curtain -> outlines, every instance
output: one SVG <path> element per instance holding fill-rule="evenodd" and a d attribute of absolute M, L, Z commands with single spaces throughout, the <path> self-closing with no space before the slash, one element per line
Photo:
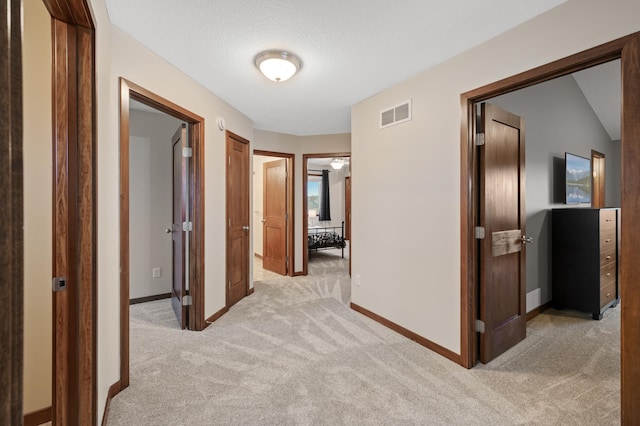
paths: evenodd
<path fill-rule="evenodd" d="M 321 189 L 320 206 L 319 221 L 331 221 L 330 209 L 329 178 L 329 170 L 322 170 L 322 182 Z"/>

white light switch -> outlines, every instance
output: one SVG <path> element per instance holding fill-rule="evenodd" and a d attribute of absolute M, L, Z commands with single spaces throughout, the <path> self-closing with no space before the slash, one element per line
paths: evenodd
<path fill-rule="evenodd" d="M 152 277 L 155 278 L 159 278 L 161 275 L 161 268 L 159 267 L 154 267 L 152 270 Z"/>

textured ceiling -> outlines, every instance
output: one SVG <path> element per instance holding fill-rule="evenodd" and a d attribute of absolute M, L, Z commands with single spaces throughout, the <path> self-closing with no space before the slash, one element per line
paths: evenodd
<path fill-rule="evenodd" d="M 621 67 L 620 60 L 616 60 L 572 74 L 581 90 L 605 129 L 612 141 L 621 140 Z"/>
<path fill-rule="evenodd" d="M 105 0 L 113 23 L 253 120 L 255 128 L 298 135 L 350 133 L 350 109 L 352 105 L 450 58 L 566 1 L 564 0 L 451 0 L 443 1 L 421 0 L 271 0 Z M 274 83 L 262 76 L 253 63 L 256 53 L 271 49 L 288 50 L 303 60 L 303 69 L 288 82 Z"/>

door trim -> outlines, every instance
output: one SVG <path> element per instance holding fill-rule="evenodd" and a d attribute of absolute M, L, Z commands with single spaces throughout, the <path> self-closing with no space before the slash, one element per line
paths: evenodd
<path fill-rule="evenodd" d="M 23 85 L 22 62 L 22 3 L 17 0 L 8 0 L 3 3 L 0 46 L 1 67 L 0 80 L 0 110 L 2 114 L 0 127 L 5 141 L 0 145 L 0 190 L 2 205 L 0 212 L 0 229 L 2 233 L 2 251 L 0 256 L 4 278 L 0 286 L 0 302 L 2 306 L 0 316 L 3 326 L 1 334 L 2 338 L 0 381 L 2 387 L 0 391 L 0 424 L 23 424 L 23 401 L 24 381 L 23 377 L 24 355 L 23 351 L 24 293 L 24 243 L 23 226 L 24 222 L 23 153 Z"/>
<path fill-rule="evenodd" d="M 477 251 L 473 231 L 476 221 L 477 201 L 477 161 L 474 148 L 475 122 L 473 114 L 474 104 L 494 97 L 613 60 L 621 59 L 622 77 L 622 187 L 622 220 L 621 291 L 623 299 L 621 321 L 622 389 L 622 424 L 632 424 L 640 422 L 640 407 L 636 404 L 640 392 L 634 387 L 640 380 L 640 365 L 634 364 L 634 359 L 640 351 L 640 327 L 635 320 L 640 316 L 640 287 L 632 285 L 640 280 L 640 264 L 633 262 L 634 254 L 640 252 L 640 240 L 631 238 L 624 238 L 624 235 L 636 235 L 640 230 L 640 185 L 637 180 L 640 173 L 640 119 L 640 95 L 640 33 L 636 33 L 565 58 L 461 94 L 461 128 L 460 186 L 461 230 L 460 234 L 461 302 L 461 364 L 469 369 L 477 363 L 477 336 L 472 325 L 477 317 L 477 265 Z"/>
<path fill-rule="evenodd" d="M 303 262 L 303 270 L 301 275 L 308 275 L 308 247 L 307 243 L 308 239 L 308 192 L 307 188 L 308 184 L 308 159 L 313 158 L 347 157 L 351 158 L 351 152 L 341 152 L 337 153 L 333 153 L 325 153 L 303 154 L 302 159 L 303 166 L 302 199 L 303 203 L 302 216 L 302 227 L 303 225 L 302 236 Z M 349 262 L 351 262 L 351 240 L 350 243 Z"/>
<path fill-rule="evenodd" d="M 287 265 L 288 270 L 287 275 L 293 277 L 294 275 L 295 262 L 294 237 L 295 222 L 294 213 L 294 203 L 295 197 L 294 193 L 295 183 L 295 154 L 260 150 L 254 150 L 252 155 L 258 155 L 279 158 L 287 160 L 288 181 L 287 188 L 287 213 L 289 218 L 287 222 L 287 255 L 289 258 Z M 252 238 L 251 246 L 253 247 L 253 240 Z"/>
<path fill-rule="evenodd" d="M 120 355 L 121 359 L 120 374 L 120 391 L 128 387 L 130 374 L 129 363 L 129 275 L 130 271 L 129 234 L 129 134 L 130 124 L 129 101 L 133 99 L 188 123 L 189 141 L 193 154 L 192 166 L 189 170 L 191 185 L 189 200 L 191 207 L 193 230 L 190 240 L 190 264 L 189 268 L 190 278 L 190 290 L 192 297 L 189 319 L 189 328 L 199 331 L 205 329 L 204 311 L 204 118 L 185 109 L 124 78 L 120 78 L 120 252 Z"/>
<path fill-rule="evenodd" d="M 69 283 L 68 290 L 52 294 L 53 314 L 53 370 L 52 415 L 55 424 L 94 424 L 97 417 L 97 344 L 96 317 L 97 309 L 96 206 L 95 57 L 95 35 L 92 14 L 86 0 L 42 0 L 52 18 L 52 49 L 53 189 L 53 276 L 66 276 Z"/>

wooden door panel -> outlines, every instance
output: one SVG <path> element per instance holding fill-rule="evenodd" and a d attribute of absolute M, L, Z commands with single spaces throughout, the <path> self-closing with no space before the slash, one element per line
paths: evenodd
<path fill-rule="evenodd" d="M 480 224 L 484 227 L 486 237 L 480 241 L 480 318 L 485 324 L 485 330 L 480 335 L 480 361 L 487 363 L 526 337 L 525 283 L 525 256 L 520 239 L 525 230 L 524 181 L 524 124 L 521 118 L 487 104 L 482 104 L 482 125 L 485 135 L 485 145 L 480 147 Z"/>
<path fill-rule="evenodd" d="M 286 251 L 287 237 L 287 190 L 288 184 L 287 179 L 287 160 L 283 159 L 264 163 L 263 168 L 263 208 L 264 212 L 263 221 L 263 268 L 283 275 L 287 273 Z"/>
<path fill-rule="evenodd" d="M 242 262 L 231 262 L 229 270 L 229 279 L 231 283 L 232 288 L 242 283 L 243 278 L 242 267 Z M 242 255 L 242 250 L 243 246 L 242 235 L 237 235 L 230 238 L 229 249 L 229 255 L 233 258 L 240 258 Z"/>
<path fill-rule="evenodd" d="M 249 256 L 249 142 L 230 132 L 227 132 L 227 147 L 226 200 L 227 212 L 226 261 L 226 275 L 227 279 L 226 294 L 227 308 L 232 306 L 248 294 L 249 288 L 248 272 Z"/>

